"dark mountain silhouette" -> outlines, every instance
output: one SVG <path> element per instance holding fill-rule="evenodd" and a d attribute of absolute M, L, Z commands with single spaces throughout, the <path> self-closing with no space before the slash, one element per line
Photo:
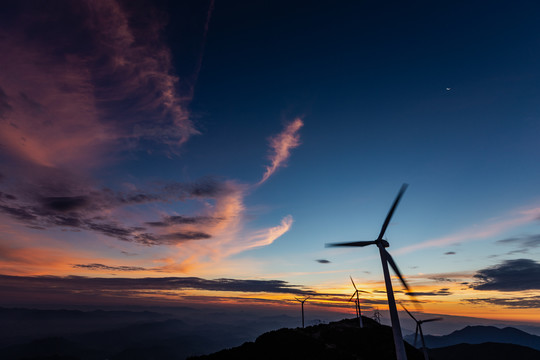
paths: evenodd
<path fill-rule="evenodd" d="M 460 344 L 462 343 L 471 344 L 479 344 L 489 342 L 514 344 L 529 347 L 540 351 L 540 336 L 532 335 L 512 327 L 499 328 L 491 326 L 468 326 L 464 328 L 443 336 L 435 336 L 429 335 L 425 336 L 425 340 L 427 348 L 436 348 Z M 414 339 L 414 334 L 404 337 L 409 343 L 413 343 Z"/>
<path fill-rule="evenodd" d="M 506 360 L 510 359 L 523 360 L 536 360 L 540 359 L 540 351 L 527 347 L 513 344 L 495 343 L 487 342 L 489 343 L 475 344 L 461 344 L 438 348 L 429 349 L 430 359 L 433 360 L 481 360 L 485 359 L 494 360 Z"/>
<path fill-rule="evenodd" d="M 248 342 L 238 347 L 203 356 L 190 358 L 190 360 L 211 360 L 234 359 L 239 360 L 264 359 L 332 359 L 338 360 L 359 359 L 396 360 L 392 331 L 390 327 L 381 325 L 369 318 L 363 318 L 365 328 L 359 329 L 358 320 L 354 318 L 331 323 L 312 326 L 304 328 L 284 329 L 269 332 L 260 336 L 253 342 Z M 408 358 L 410 360 L 423 360 L 423 354 L 409 344 L 405 344 Z"/>

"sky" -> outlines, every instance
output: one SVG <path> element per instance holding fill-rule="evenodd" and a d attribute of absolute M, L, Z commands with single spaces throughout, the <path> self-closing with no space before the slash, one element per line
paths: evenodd
<path fill-rule="evenodd" d="M 331 311 L 354 311 L 348 300 L 354 291 L 349 276 L 363 291 L 364 310 L 387 308 L 379 256 L 376 247 L 327 249 L 325 243 L 375 239 L 401 184 L 410 184 L 385 234 L 392 255 L 426 313 L 540 322 L 540 176 L 538 139 L 540 134 L 540 25 L 536 19 L 540 6 L 536 1 L 409 1 L 345 1 L 341 3 L 301 1 L 77 1 L 5 1 L 0 8 L 0 243 L 0 305 L 181 305 L 198 303 L 233 306 L 261 305 L 278 308 L 296 307 L 295 298 L 310 296 L 310 304 Z M 412 303 L 395 278 L 396 299 L 405 305 Z"/>

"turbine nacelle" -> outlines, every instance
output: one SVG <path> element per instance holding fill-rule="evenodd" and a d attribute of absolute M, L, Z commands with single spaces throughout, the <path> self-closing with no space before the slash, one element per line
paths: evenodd
<path fill-rule="evenodd" d="M 382 239 L 380 240 L 376 240 L 377 244 L 377 246 L 381 246 L 381 244 L 384 248 L 388 248 L 390 245 L 388 241 Z"/>

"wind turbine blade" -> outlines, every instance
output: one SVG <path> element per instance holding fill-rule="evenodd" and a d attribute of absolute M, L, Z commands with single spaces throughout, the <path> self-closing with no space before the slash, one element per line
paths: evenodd
<path fill-rule="evenodd" d="M 408 186 L 409 185 L 404 183 L 401 188 L 391 208 L 388 213 L 386 218 L 384 222 L 379 235 L 377 239 L 382 239 L 391 219 L 396 208 L 400 200 Z"/>
<path fill-rule="evenodd" d="M 386 258 L 388 262 L 394 271 L 401 281 L 403 285 L 407 291 L 410 291 L 409 287 L 405 280 L 401 274 L 396 264 L 390 254 L 384 248 L 384 250 L 386 253 Z"/>
<path fill-rule="evenodd" d="M 349 302 L 352 301 L 352 300 L 355 296 L 357 293 L 356 292 L 354 293 L 353 294 L 349 300 Z"/>
<path fill-rule="evenodd" d="M 411 318 L 417 322 L 418 320 L 411 314 L 413 313 L 411 313 L 401 304 L 400 304 L 402 307 L 408 314 Z"/>
<path fill-rule="evenodd" d="M 334 243 L 329 243 L 325 244 L 325 247 L 361 247 L 371 245 L 377 243 L 374 241 L 358 241 L 356 242 Z"/>
<path fill-rule="evenodd" d="M 351 281 L 356 291 L 358 291 L 358 290 L 353 280 L 352 276 L 350 276 Z"/>
<path fill-rule="evenodd" d="M 416 325 L 416 329 L 414 341 L 414 347 L 416 347 L 417 341 L 417 339 L 419 327 L 418 322 Z"/>
<path fill-rule="evenodd" d="M 431 318 L 433 319 L 422 320 L 422 323 L 428 322 L 437 321 L 443 320 L 443 318 Z"/>

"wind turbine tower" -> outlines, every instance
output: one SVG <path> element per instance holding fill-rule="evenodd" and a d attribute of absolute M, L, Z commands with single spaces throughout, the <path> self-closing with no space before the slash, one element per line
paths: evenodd
<path fill-rule="evenodd" d="M 301 300 L 297 298 L 295 298 L 297 301 L 301 303 L 302 315 L 302 328 L 306 327 L 304 325 L 304 305 L 305 301 L 309 299 L 310 298 L 309 296 L 307 297 L 303 300 Z"/>
<path fill-rule="evenodd" d="M 359 321 L 359 324 L 360 328 L 363 328 L 363 323 L 362 319 L 360 303 L 359 296 L 359 292 L 365 292 L 367 291 L 358 290 L 352 278 L 352 276 L 350 276 L 351 281 L 355 289 L 355 292 L 354 292 L 349 300 L 349 302 L 356 296 L 355 304 L 357 317 Z"/>
<path fill-rule="evenodd" d="M 423 333 L 421 325 L 426 322 L 430 322 L 443 320 L 443 318 L 434 318 L 423 320 L 419 320 L 414 317 L 403 305 L 401 305 L 403 308 L 408 314 L 416 323 L 416 329 L 414 343 L 414 347 L 416 347 L 418 333 L 420 333 L 420 336 L 422 344 L 422 348 L 424 355 L 425 360 L 429 360 L 429 358 L 425 344 Z"/>
<path fill-rule="evenodd" d="M 403 184 L 394 202 L 387 215 L 377 239 L 370 241 L 361 241 L 341 243 L 331 243 L 326 245 L 330 247 L 362 247 L 370 245 L 376 245 L 379 250 L 385 282 L 389 309 L 392 326 L 394 340 L 397 360 L 407 360 L 399 319 L 388 266 L 389 264 L 401 281 L 406 290 L 410 291 L 408 286 L 391 256 L 386 249 L 389 245 L 388 241 L 384 240 L 383 237 L 395 210 L 408 185 Z"/>

